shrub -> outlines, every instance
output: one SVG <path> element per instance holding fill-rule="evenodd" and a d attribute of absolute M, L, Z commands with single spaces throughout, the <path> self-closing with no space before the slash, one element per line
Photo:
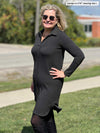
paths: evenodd
<path fill-rule="evenodd" d="M 92 47 L 90 46 L 95 47 L 100 47 L 100 38 L 86 38 L 86 39 L 79 37 L 76 38 L 78 39 L 73 40 L 76 44 L 77 45 L 80 47 Z"/>
<path fill-rule="evenodd" d="M 99 46 L 100 48 L 100 38 L 89 38 L 88 42 L 87 43 L 88 46 L 96 47 L 94 46 L 98 47 Z"/>
<path fill-rule="evenodd" d="M 79 46 L 80 47 L 82 47 L 87 46 L 88 38 L 84 39 L 84 38 L 79 37 L 74 40 L 75 44 Z"/>

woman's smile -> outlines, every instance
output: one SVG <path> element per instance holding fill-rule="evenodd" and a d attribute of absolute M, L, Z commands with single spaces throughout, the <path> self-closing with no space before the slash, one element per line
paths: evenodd
<path fill-rule="evenodd" d="M 48 25 L 52 25 L 52 23 L 50 22 L 44 22 L 44 24 Z"/>

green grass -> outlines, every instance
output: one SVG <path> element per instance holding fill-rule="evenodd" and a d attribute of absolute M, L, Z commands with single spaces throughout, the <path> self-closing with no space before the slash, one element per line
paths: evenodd
<path fill-rule="evenodd" d="M 100 133 L 100 87 L 98 88 L 94 88 L 89 90 L 85 90 L 71 93 L 63 94 L 61 95 L 60 100 L 60 107 L 64 108 L 63 109 L 58 115 L 55 111 L 55 117 L 58 133 Z M 31 117 L 33 109 L 35 104 L 34 101 L 30 101 L 32 102 L 23 103 L 11 106 L 5 107 L 0 109 L 0 133 L 33 133 L 32 130 L 32 128 L 30 122 Z"/>
<path fill-rule="evenodd" d="M 26 88 L 29 88 L 31 86 L 32 78 L 21 78 L 19 79 L 14 80 L 2 81 L 0 83 L 0 92 L 10 91 L 15 90 Z"/>
<path fill-rule="evenodd" d="M 32 78 L 21 78 L 16 80 L 12 80 L 13 78 L 13 76 L 11 80 L 5 81 L 0 82 L 0 92 L 9 91 L 20 89 L 27 88 L 29 88 L 31 84 L 32 80 Z M 65 79 L 65 83 L 67 81 L 79 79 L 90 77 L 96 76 L 100 75 L 100 66 L 93 66 L 95 67 L 81 69 L 77 69 L 72 75 L 72 76 L 68 78 L 67 76 Z"/>
<path fill-rule="evenodd" d="M 73 75 L 68 78 L 67 76 L 65 79 L 65 83 L 67 81 L 79 79 L 88 78 L 89 77 L 100 76 L 100 66 L 95 66 L 91 67 L 82 69 L 78 69 L 72 74 Z"/>

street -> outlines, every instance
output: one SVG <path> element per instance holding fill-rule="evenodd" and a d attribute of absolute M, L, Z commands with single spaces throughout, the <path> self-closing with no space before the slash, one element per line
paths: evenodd
<path fill-rule="evenodd" d="M 25 75 L 25 71 L 27 74 L 28 72 L 31 77 L 32 73 L 33 67 L 34 62 L 33 64 L 33 59 L 31 54 L 31 50 L 32 46 L 26 46 L 16 45 L 0 44 L 0 75 L 6 75 L 6 73 L 18 71 L 17 72 L 21 71 L 20 72 L 24 71 L 23 72 Z M 85 55 L 85 59 L 84 60 L 80 66 L 81 67 L 88 67 L 94 65 L 100 65 L 100 48 L 82 48 L 82 52 L 83 51 Z M 63 69 L 64 69 L 70 64 L 73 59 L 73 57 L 66 52 L 65 53 L 64 64 Z M 0 76 L 2 79 L 3 77 Z"/>
<path fill-rule="evenodd" d="M 17 46 L 12 45 L 10 46 L 11 45 L 0 44 L 0 69 L 10 68 L 17 67 L 22 67 L 33 66 L 33 61 L 31 53 L 31 47 L 33 46 L 28 46 L 24 47 L 26 46 L 20 47 L 19 45 Z M 82 48 L 82 52 L 83 51 L 85 55 L 85 59 L 82 64 L 81 66 L 84 65 L 91 65 L 93 64 L 94 66 L 94 62 L 96 64 L 100 64 L 100 48 Z M 64 64 L 67 63 L 65 64 L 69 63 L 68 64 L 72 61 L 73 57 L 71 57 L 66 51 L 65 54 Z"/>

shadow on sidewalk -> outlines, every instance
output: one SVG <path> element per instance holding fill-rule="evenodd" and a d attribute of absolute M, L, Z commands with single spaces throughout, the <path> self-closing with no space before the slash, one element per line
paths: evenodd
<path fill-rule="evenodd" d="M 21 133 L 34 133 L 32 127 L 30 126 L 28 127 L 24 126 Z"/>

